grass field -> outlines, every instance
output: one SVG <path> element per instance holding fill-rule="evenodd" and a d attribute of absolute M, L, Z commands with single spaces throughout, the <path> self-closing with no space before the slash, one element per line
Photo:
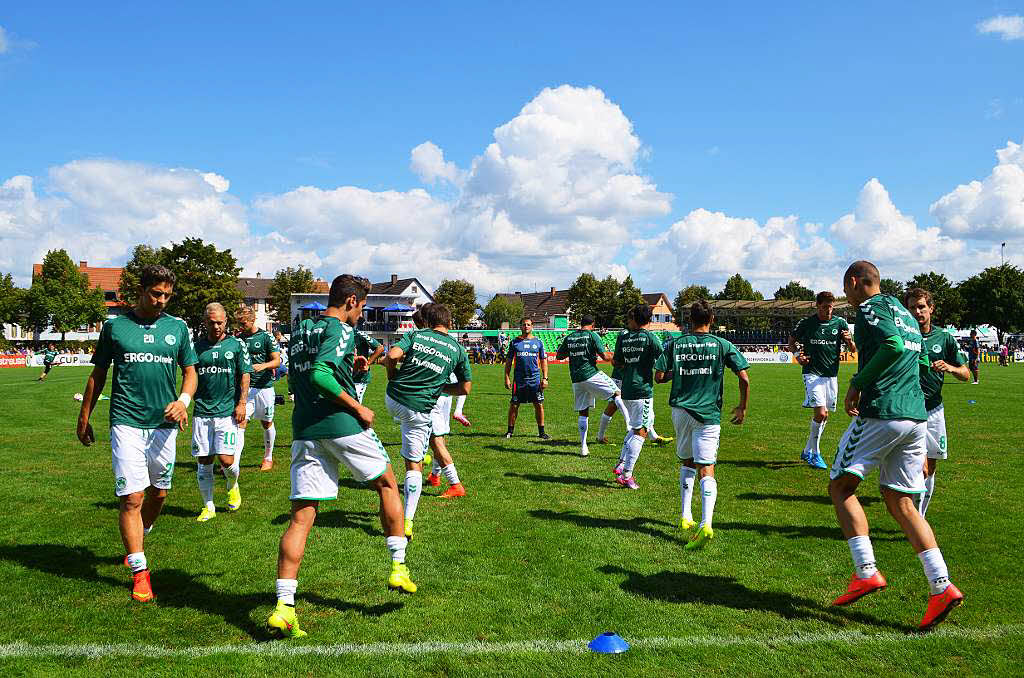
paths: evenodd
<path fill-rule="evenodd" d="M 951 460 L 941 464 L 929 516 L 955 581 L 967 601 L 932 635 L 914 634 L 929 592 L 920 564 L 879 499 L 875 476 L 861 486 L 878 562 L 890 588 L 843 610 L 828 605 L 845 587 L 853 567 L 826 494 L 827 476 L 798 462 L 809 420 L 796 367 L 753 366 L 751 404 L 745 426 L 723 426 L 714 542 L 704 552 L 686 553 L 679 530 L 678 468 L 672 448 L 646 445 L 635 472 L 641 491 L 628 491 L 611 482 L 619 447 L 592 444 L 590 458 L 580 458 L 566 367 L 553 365 L 546 405 L 550 443 L 538 441 L 529 405 L 522 409 L 515 439 L 503 439 L 507 398 L 499 367 L 475 367 L 473 393 L 465 407 L 474 427 L 454 430 L 449 443 L 470 496 L 448 503 L 430 487 L 421 501 L 408 561 L 420 592 L 403 597 L 385 590 L 388 559 L 376 514 L 376 494 L 349 479 L 337 501 L 324 503 L 300 573 L 297 609 L 308 639 L 273 642 L 263 624 L 273 605 L 277 543 L 288 517 L 290 404 L 278 407 L 277 469 L 258 474 L 260 435 L 251 432 L 242 464 L 243 510 L 198 525 L 200 502 L 186 433 L 179 436 L 174 489 L 146 545 L 157 602 L 133 604 L 117 528 L 104 401 L 93 417 L 100 443 L 88 449 L 76 443 L 74 426 L 87 369 L 58 367 L 42 385 L 34 369 L 0 370 L 0 470 L 0 590 L 4 603 L 0 639 L 0 664 L 8 675 L 105 675 L 132 670 L 141 675 L 324 675 L 604 675 L 893 673 L 1019 675 L 1024 651 L 1024 614 L 1018 602 L 1022 531 L 1019 481 L 1024 369 L 987 367 L 980 386 L 946 382 Z M 399 464 L 397 429 L 383 409 L 384 374 L 377 370 L 366 400 L 378 413 L 376 431 Z M 621 657 L 590 654 L 584 642 L 606 630 L 615 630 L 635 646 Z M 836 412 L 822 439 L 828 461 L 849 418 Z M 670 434 L 667 387 L 660 385 L 656 394 L 657 429 Z M 726 408 L 736 403 L 735 378 L 727 376 Z M 617 415 L 610 437 L 621 440 L 624 422 Z M 220 480 L 215 501 L 222 508 L 226 499 Z M 591 441 L 599 421 L 592 413 Z"/>

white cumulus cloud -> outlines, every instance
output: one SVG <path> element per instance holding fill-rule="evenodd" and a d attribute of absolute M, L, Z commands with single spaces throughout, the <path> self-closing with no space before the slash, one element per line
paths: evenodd
<path fill-rule="evenodd" d="M 433 184 L 442 180 L 454 185 L 461 183 L 461 174 L 455 164 L 444 160 L 443 151 L 431 141 L 427 141 L 412 149 L 410 167 L 425 184 Z"/>
<path fill-rule="evenodd" d="M 988 177 L 957 186 L 954 190 L 940 198 L 930 206 L 930 212 L 947 233 L 982 239 L 996 239 L 1012 237 L 1024 237 L 1024 150 L 1021 145 L 1011 141 L 1003 148 L 996 151 L 997 163 Z"/>
<path fill-rule="evenodd" d="M 995 34 L 1005 41 L 1024 39 L 1024 16 L 1016 15 L 999 15 L 979 22 L 976 26 L 978 32 L 984 34 Z"/>

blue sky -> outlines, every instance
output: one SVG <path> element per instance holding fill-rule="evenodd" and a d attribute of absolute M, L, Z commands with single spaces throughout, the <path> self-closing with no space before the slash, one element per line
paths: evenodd
<path fill-rule="evenodd" d="M 0 10 L 0 211 L 0 267 L 25 280 L 26 263 L 65 238 L 73 257 L 117 265 L 136 240 L 156 243 L 197 233 L 235 250 L 250 272 L 303 262 L 326 276 L 357 265 L 376 278 L 404 262 L 402 274 L 420 274 L 397 250 L 415 251 L 427 279 L 469 271 L 483 290 L 567 284 L 591 258 L 596 273 L 632 272 L 647 289 L 701 281 L 717 287 L 736 267 L 770 294 L 784 277 L 824 287 L 849 258 L 876 254 L 865 232 L 904 246 L 921 240 L 922 250 L 890 266 L 898 276 L 929 266 L 961 278 L 990 263 L 998 240 L 1014 258 L 1024 238 L 1024 215 L 1017 215 L 1014 176 L 966 197 L 951 194 L 1001 167 L 1024 167 L 1010 143 L 1024 142 L 1024 29 L 1016 36 L 1024 3 L 733 3 L 717 8 L 704 3 L 588 3 L 456 3 L 378 8 L 336 2 L 284 8 L 280 3 L 248 3 L 244 9 L 211 3 L 182 3 L 166 7 L 65 3 L 63 7 L 20 5 Z M 564 138 L 547 124 L 526 150 L 503 146 L 499 174 L 473 167 L 504 126 L 547 89 L 557 94 L 541 106 L 555 122 L 563 115 L 594 137 L 574 140 L 567 152 L 537 161 Z M 603 201 L 614 181 L 582 200 L 580 186 L 615 174 L 640 178 L 663 199 Z M 589 169 L 564 179 L 577 199 L 539 194 L 530 177 L 581 163 Z M 458 171 L 446 178 L 411 167 L 411 150 L 429 140 Z M 701 228 L 743 240 L 749 250 L 741 256 L 717 251 L 714 238 L 693 236 Z M 781 240 L 803 255 L 768 261 L 756 243 Z M 570 88 L 595 88 L 594 111 L 583 113 Z M 217 190 L 181 178 L 191 170 L 218 175 Z M 496 247 L 461 232 L 474 229 L 520 245 Z M 613 108 L 631 124 L 631 134 L 605 139 L 617 120 Z M 611 237 L 593 237 L 593 252 L 577 246 L 601 226 Z M 938 213 L 930 206 L 948 194 L 952 203 Z M 983 33 L 981 21 L 1004 18 Z M 116 224 L 126 209 L 131 226 Z M 606 160 L 594 170 L 591 155 Z"/>

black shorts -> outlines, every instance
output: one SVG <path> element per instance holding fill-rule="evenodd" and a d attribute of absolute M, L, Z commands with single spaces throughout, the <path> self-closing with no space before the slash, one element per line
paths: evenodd
<path fill-rule="evenodd" d="M 53 363 L 49 363 L 51 364 L 44 364 L 44 374 L 48 374 L 48 373 L 53 367 Z"/>
<path fill-rule="evenodd" d="M 543 390 L 539 384 L 535 386 L 525 385 L 520 385 L 513 383 L 511 402 L 517 405 L 523 403 L 542 403 L 544 399 Z"/>

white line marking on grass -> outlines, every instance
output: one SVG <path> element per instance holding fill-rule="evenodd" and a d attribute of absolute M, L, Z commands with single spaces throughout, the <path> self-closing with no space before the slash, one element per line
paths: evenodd
<path fill-rule="evenodd" d="M 586 654 L 588 640 L 537 640 L 499 642 L 448 642 L 341 644 L 312 645 L 299 641 L 276 641 L 264 643 L 176 648 L 128 644 L 35 645 L 20 642 L 0 645 L 0 658 L 21 658 L 98 659 L 124 657 L 181 658 L 191 659 L 224 655 L 341 657 L 354 655 L 375 656 L 410 656 L 431 654 L 480 655 L 554 654 Z M 974 628 L 943 627 L 926 634 L 888 632 L 875 634 L 856 631 L 814 632 L 785 635 L 655 637 L 628 640 L 634 649 L 686 649 L 696 647 L 753 646 L 771 649 L 781 647 L 836 643 L 858 645 L 877 643 L 893 643 L 900 644 L 931 639 L 993 640 L 1024 635 L 1024 623 Z"/>

